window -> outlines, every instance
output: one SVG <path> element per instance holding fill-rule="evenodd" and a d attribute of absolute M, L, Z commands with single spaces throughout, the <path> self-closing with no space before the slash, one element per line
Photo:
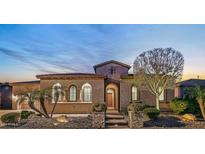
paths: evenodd
<path fill-rule="evenodd" d="M 160 96 L 159 96 L 159 100 L 162 101 L 164 100 L 164 90 L 163 91 L 161 87 L 159 88 L 159 92 L 161 92 Z M 162 92 L 161 92 L 162 91 Z"/>
<path fill-rule="evenodd" d="M 71 87 L 70 85 L 69 92 L 69 101 L 76 101 L 77 99 L 77 90 L 76 86 L 72 85 Z"/>
<path fill-rule="evenodd" d="M 63 101 L 62 91 L 61 84 L 59 83 L 55 84 L 54 84 L 52 88 L 52 102 L 55 103 L 55 100 L 58 99 L 57 101 L 59 102 Z M 58 93 L 59 97 L 57 99 L 57 95 Z"/>
<path fill-rule="evenodd" d="M 110 72 L 111 76 L 112 75 L 116 73 L 116 68 L 112 66 L 111 65 Z"/>
<path fill-rule="evenodd" d="M 131 93 L 132 101 L 137 101 L 138 99 L 138 90 L 136 86 L 132 86 L 131 91 L 132 95 Z"/>
<path fill-rule="evenodd" d="M 82 86 L 83 94 L 83 101 L 86 102 L 91 102 L 92 100 L 91 101 L 92 97 L 92 88 L 90 84 L 87 83 Z"/>

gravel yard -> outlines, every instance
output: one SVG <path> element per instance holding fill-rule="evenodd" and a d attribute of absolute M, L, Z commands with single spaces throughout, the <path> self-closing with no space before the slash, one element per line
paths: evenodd
<path fill-rule="evenodd" d="M 87 129 L 92 128 L 92 118 L 89 114 L 81 115 L 83 114 L 79 115 L 69 115 L 63 116 L 63 121 L 59 121 L 58 118 L 62 115 L 55 115 L 53 119 L 44 118 L 36 115 L 32 115 L 26 120 L 24 120 L 20 121 L 19 125 L 15 127 L 11 126 L 1 125 L 1 128 L 5 128 L 5 129 L 9 128 L 26 129 Z M 186 122 L 181 121 L 180 116 L 172 113 L 162 113 L 158 118 L 154 120 L 150 120 L 146 119 L 144 121 L 144 125 L 143 129 L 205 129 L 205 121 L 201 120 L 196 121 Z M 10 112 L 10 111 L 4 111 L 0 112 L 0 116 L 3 114 Z"/>
<path fill-rule="evenodd" d="M 19 126 L 14 127 L 10 126 L 5 126 L 1 128 L 9 128 L 26 129 L 85 129 L 92 128 L 92 121 L 91 116 L 79 116 L 81 117 L 75 116 L 71 116 L 66 118 L 66 122 L 60 122 L 55 119 L 56 118 L 50 119 L 41 117 L 34 115 L 33 115 L 26 120 L 22 120 L 19 125 Z"/>
<path fill-rule="evenodd" d="M 144 128 L 157 129 L 161 129 L 165 128 L 170 129 L 205 129 L 205 121 L 201 120 L 195 121 L 185 122 L 181 121 L 180 117 L 181 116 L 170 113 L 169 114 L 165 113 L 166 114 L 161 114 L 160 117 L 154 120 L 145 120 L 144 123 Z"/>

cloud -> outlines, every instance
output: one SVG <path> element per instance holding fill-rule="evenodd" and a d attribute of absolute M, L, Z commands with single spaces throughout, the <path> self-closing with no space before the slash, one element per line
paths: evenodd
<path fill-rule="evenodd" d="M 12 58 L 13 59 L 17 60 L 23 63 L 28 64 L 34 68 L 42 72 L 47 73 L 55 73 L 58 71 L 53 71 L 52 69 L 46 68 L 41 64 L 44 63 L 50 65 L 51 65 L 64 69 L 66 69 L 70 71 L 74 71 L 76 70 L 66 65 L 66 62 L 64 65 L 62 60 L 61 62 L 59 61 L 54 61 L 43 58 L 42 59 L 37 57 L 28 56 L 24 56 L 19 53 L 19 52 L 9 49 L 4 48 L 0 48 L 0 52 Z"/>

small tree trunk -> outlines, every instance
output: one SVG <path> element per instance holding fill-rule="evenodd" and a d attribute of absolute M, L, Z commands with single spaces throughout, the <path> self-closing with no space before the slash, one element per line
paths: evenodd
<path fill-rule="evenodd" d="M 198 103 L 202 114 L 204 121 L 205 119 L 205 111 L 203 99 L 200 97 L 198 97 L 197 100 Z"/>
<path fill-rule="evenodd" d="M 45 99 L 44 98 L 40 98 L 40 104 L 42 108 L 43 111 L 48 118 L 49 116 L 47 112 L 47 110 L 45 106 Z"/>
<path fill-rule="evenodd" d="M 156 95 L 156 107 L 159 111 L 160 110 L 159 97 L 160 96 Z"/>
<path fill-rule="evenodd" d="M 51 119 L 52 117 L 57 104 L 57 102 L 55 102 L 54 106 L 51 113 Z"/>

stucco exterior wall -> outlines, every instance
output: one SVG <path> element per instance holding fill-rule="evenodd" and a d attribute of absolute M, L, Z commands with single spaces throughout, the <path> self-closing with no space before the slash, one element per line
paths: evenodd
<path fill-rule="evenodd" d="M 128 74 L 128 70 L 130 70 L 126 67 L 124 67 L 120 65 L 114 63 L 111 63 L 104 65 L 96 68 L 96 74 L 108 76 L 106 77 L 113 79 L 117 79 L 119 80 L 121 75 L 125 75 Z M 111 73 L 111 68 L 114 68 L 115 71 L 112 75 Z"/>
<path fill-rule="evenodd" d="M 133 84 L 134 84 L 133 79 L 122 79 L 120 83 L 120 97 L 121 111 L 126 111 L 127 109 L 127 107 L 131 101 L 131 88 Z M 155 96 L 151 93 L 149 92 L 147 88 L 143 87 L 139 87 L 141 88 L 138 88 L 138 101 L 142 103 L 147 105 L 154 106 L 156 105 L 155 98 Z M 168 110 L 169 108 L 169 101 L 173 99 L 174 97 L 174 89 L 166 89 L 164 93 L 164 98 L 166 98 L 162 101 L 160 101 L 160 105 L 161 109 L 165 109 Z"/>
<path fill-rule="evenodd" d="M 63 102 L 59 102 L 56 106 L 55 112 L 53 113 L 88 113 L 90 112 L 90 108 L 92 104 L 93 103 L 100 102 L 104 102 L 104 80 L 103 78 L 101 79 L 71 79 L 65 80 L 59 79 L 51 80 L 53 79 L 45 80 L 41 80 L 40 84 L 40 88 L 42 89 L 47 88 L 52 88 L 53 85 L 57 83 L 60 83 L 62 86 L 65 93 L 64 101 Z M 86 84 L 84 83 L 89 83 L 92 87 L 92 103 L 88 102 L 80 102 L 80 92 L 82 88 L 83 84 Z M 69 102 L 68 98 L 69 92 L 68 90 L 71 85 L 75 85 L 77 89 L 77 101 L 75 102 Z M 46 109 L 47 107 L 49 113 L 51 112 L 53 107 L 54 103 L 50 102 L 48 103 L 47 101 L 46 105 Z"/>

